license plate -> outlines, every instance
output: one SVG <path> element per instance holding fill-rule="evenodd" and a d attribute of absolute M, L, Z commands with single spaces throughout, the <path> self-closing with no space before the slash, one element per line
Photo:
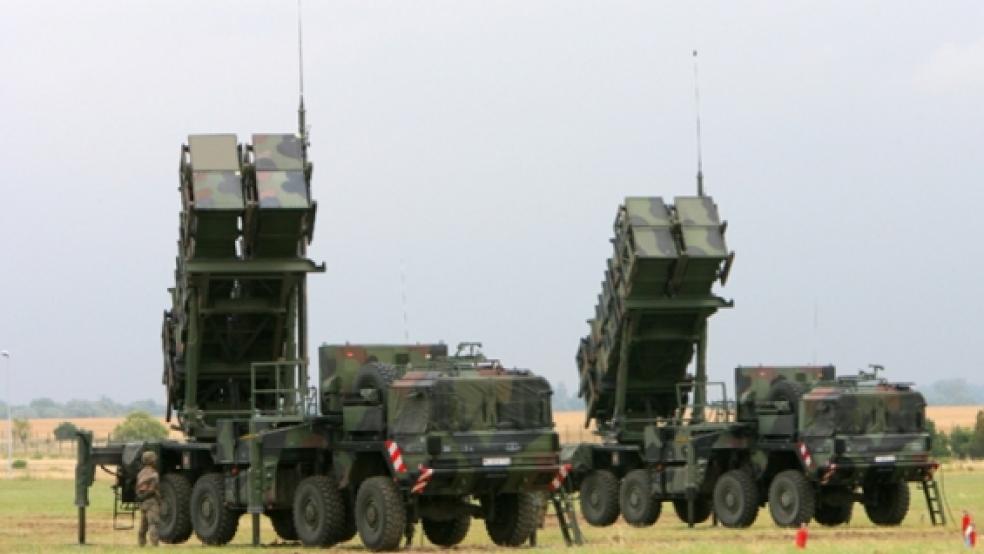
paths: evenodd
<path fill-rule="evenodd" d="M 509 466 L 511 462 L 511 459 L 507 457 L 495 457 L 493 458 L 483 458 L 483 466 L 489 467 L 492 466 Z"/>
<path fill-rule="evenodd" d="M 896 461 L 896 455 L 887 455 L 885 456 L 875 456 L 875 463 L 890 463 Z"/>

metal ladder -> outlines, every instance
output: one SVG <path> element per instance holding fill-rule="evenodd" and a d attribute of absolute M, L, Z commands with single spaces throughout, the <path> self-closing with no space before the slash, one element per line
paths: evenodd
<path fill-rule="evenodd" d="M 946 518 L 943 507 L 942 498 L 936 481 L 930 477 L 922 481 L 922 487 L 926 501 L 932 524 L 935 525 L 946 526 Z"/>
<path fill-rule="evenodd" d="M 118 485 L 113 487 L 114 493 L 113 518 L 113 530 L 132 530 L 135 526 L 135 514 L 138 508 L 137 504 L 123 501 L 122 498 L 122 490 Z"/>
<path fill-rule="evenodd" d="M 550 499 L 554 507 L 562 535 L 567 546 L 580 546 L 584 544 L 583 536 L 579 528 L 573 502 L 572 503 L 568 488 L 566 481 L 564 485 L 550 493 Z"/>

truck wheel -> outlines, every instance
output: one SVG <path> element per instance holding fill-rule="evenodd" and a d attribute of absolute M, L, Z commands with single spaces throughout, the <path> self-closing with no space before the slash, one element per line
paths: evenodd
<path fill-rule="evenodd" d="M 810 483 L 799 470 L 786 470 L 777 474 L 773 479 L 769 487 L 768 498 L 769 510 L 776 525 L 783 527 L 797 527 L 810 521 L 814 515 L 816 494 Z"/>
<path fill-rule="evenodd" d="M 496 494 L 492 514 L 487 513 L 485 523 L 489 538 L 498 546 L 514 547 L 523 545 L 529 538 L 535 530 L 538 523 L 538 516 L 540 512 L 540 504 L 533 494 L 527 493 Z"/>
<path fill-rule="evenodd" d="M 798 410 L 798 403 L 804 392 L 803 388 L 800 384 L 784 379 L 779 379 L 773 383 L 769 391 L 768 401 L 786 401 L 792 414 L 797 414 Z"/>
<path fill-rule="evenodd" d="M 619 481 L 610 470 L 593 470 L 584 480 L 580 488 L 580 503 L 581 511 L 586 521 L 593 526 L 603 527 L 613 524 L 619 516 Z"/>
<path fill-rule="evenodd" d="M 630 471 L 623 479 L 619 491 L 619 504 L 623 517 L 627 523 L 635 527 L 645 527 L 653 525 L 658 519 L 661 512 L 662 502 L 653 496 L 649 472 L 643 468 Z"/>
<path fill-rule="evenodd" d="M 735 469 L 722 474 L 718 479 L 714 488 L 713 497 L 714 511 L 718 519 L 725 527 L 734 528 L 744 528 L 750 526 L 757 517 L 759 505 L 759 496 L 757 487 L 751 476 L 743 470 Z"/>
<path fill-rule="evenodd" d="M 471 518 L 467 515 L 463 515 L 450 520 L 445 520 L 441 521 L 429 519 L 423 519 L 422 524 L 424 533 L 427 538 L 432 544 L 446 548 L 454 546 L 460 543 L 466 536 L 470 528 Z"/>
<path fill-rule="evenodd" d="M 832 504 L 822 503 L 818 504 L 814 516 L 814 520 L 818 523 L 825 526 L 835 526 L 847 523 L 850 521 L 853 509 L 853 502 L 845 502 L 847 503 Z"/>
<path fill-rule="evenodd" d="M 900 524 L 907 514 L 910 502 L 910 493 L 908 485 L 904 480 L 899 482 L 882 483 L 865 486 L 863 492 L 863 503 L 867 514 L 870 520 L 877 525 L 884 526 L 895 526 Z"/>
<path fill-rule="evenodd" d="M 406 527 L 406 514 L 400 493 L 391 479 L 385 476 L 378 476 L 364 480 L 358 491 L 355 511 L 358 530 L 364 545 L 367 549 L 375 551 L 389 551 L 398 549 Z"/>
<path fill-rule="evenodd" d="M 196 535 L 205 545 L 223 545 L 229 542 L 234 536 L 237 530 L 241 512 L 227 506 L 225 502 L 225 479 L 222 473 L 209 473 L 199 477 L 192 490 L 190 509 L 192 524 Z"/>
<path fill-rule="evenodd" d="M 173 544 L 185 543 L 192 533 L 190 510 L 190 502 L 192 487 L 187 478 L 179 473 L 169 473 L 161 476 L 160 487 L 160 513 L 159 536 L 162 542 Z"/>
<path fill-rule="evenodd" d="M 686 499 L 679 499 L 673 500 L 673 504 L 674 510 L 681 521 L 685 523 L 699 524 L 704 522 L 709 518 L 712 511 L 710 500 L 700 497 L 694 499 L 694 519 L 692 522 L 688 521 L 688 508 Z"/>
<path fill-rule="evenodd" d="M 333 477 L 322 475 L 308 476 L 300 482 L 295 490 L 292 513 L 294 526 L 297 536 L 305 546 L 329 546 L 336 543 L 344 525 L 345 507 L 344 500 Z"/>
<path fill-rule="evenodd" d="M 282 539 L 286 541 L 297 541 L 298 537 L 297 530 L 294 522 L 292 510 L 278 510 L 267 513 L 276 534 Z"/>

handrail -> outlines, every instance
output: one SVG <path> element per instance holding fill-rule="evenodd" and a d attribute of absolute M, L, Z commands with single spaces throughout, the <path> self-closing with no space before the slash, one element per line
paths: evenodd
<path fill-rule="evenodd" d="M 285 420 L 295 420 L 302 419 L 308 413 L 309 395 L 309 388 L 304 379 L 304 362 L 299 360 L 293 361 L 255 362 L 250 364 L 251 402 L 252 416 Z M 258 388 L 257 383 L 257 372 L 267 368 L 272 368 L 273 372 L 274 384 L 273 388 Z M 274 396 L 273 409 L 258 407 L 258 399 L 263 396 Z M 289 379 L 285 370 L 289 370 L 291 374 Z"/>

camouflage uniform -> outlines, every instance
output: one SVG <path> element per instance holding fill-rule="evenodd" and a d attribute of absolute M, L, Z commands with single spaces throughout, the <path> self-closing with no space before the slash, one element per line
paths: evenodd
<path fill-rule="evenodd" d="M 151 545 L 158 546 L 159 539 L 160 507 L 159 475 L 155 467 L 156 463 L 156 455 L 152 452 L 145 452 L 141 457 L 144 467 L 138 472 L 136 487 L 137 497 L 140 502 L 141 519 L 138 534 L 138 542 L 140 546 L 146 546 L 148 535 Z"/>

